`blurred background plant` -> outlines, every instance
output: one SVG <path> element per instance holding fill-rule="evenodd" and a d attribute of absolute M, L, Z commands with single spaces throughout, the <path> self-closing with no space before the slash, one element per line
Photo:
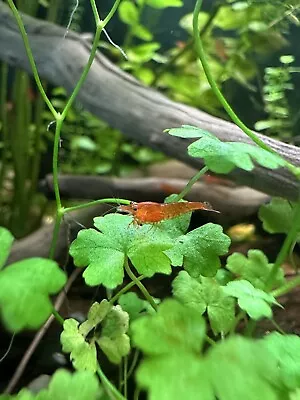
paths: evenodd
<path fill-rule="evenodd" d="M 296 34 L 299 23 L 300 0 L 250 0 L 246 1 L 216 0 L 205 3 L 199 22 L 211 70 L 218 83 L 243 120 L 251 126 L 275 137 L 291 142 L 295 141 L 299 124 L 299 91 L 291 89 L 297 87 L 299 56 Z M 118 19 L 114 19 L 108 28 L 109 35 L 125 52 L 128 59 L 102 35 L 99 47 L 111 60 L 149 86 L 156 88 L 172 99 L 198 108 L 223 118 L 227 118 L 209 87 L 193 49 L 192 28 L 192 11 L 195 0 L 123 0 L 118 11 Z M 2 63 L 0 86 L 0 224 L 11 230 L 17 238 L 24 236 L 38 227 L 48 204 L 38 190 L 38 181 L 51 171 L 51 154 L 53 134 L 52 119 L 30 77 L 24 71 L 12 69 Z M 63 128 L 60 155 L 60 172 L 80 174 L 99 174 L 123 176 L 138 167 L 146 171 L 148 165 L 164 159 L 163 155 L 125 139 L 121 133 L 81 108 L 79 103 L 69 113 Z M 15 3 L 22 12 L 62 25 L 78 32 L 93 31 L 90 26 L 92 19 L 88 1 L 81 0 L 75 11 L 76 1 L 42 0 L 20 0 Z M 63 88 L 48 87 L 54 106 L 62 108 L 66 100 L 66 94 Z M 101 3 L 103 16 L 110 6 L 109 0 Z"/>

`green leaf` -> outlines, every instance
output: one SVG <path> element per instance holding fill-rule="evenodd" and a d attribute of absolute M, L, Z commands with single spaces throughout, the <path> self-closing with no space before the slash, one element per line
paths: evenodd
<path fill-rule="evenodd" d="M 196 278 L 201 275 L 214 277 L 220 265 L 220 261 L 219 256 L 226 254 L 231 241 L 228 236 L 224 234 L 221 226 L 215 224 L 209 223 L 194 230 L 183 236 L 177 237 L 174 248 L 166 253 L 171 257 L 173 265 L 181 266 L 182 264 L 192 277 Z"/>
<path fill-rule="evenodd" d="M 89 343 L 85 341 L 85 337 L 80 333 L 78 328 L 79 322 L 73 319 L 67 319 L 64 323 L 64 329 L 62 333 L 60 338 L 62 346 L 62 350 L 67 353 L 70 353 L 70 359 L 75 369 L 80 370 L 87 370 L 92 372 L 96 372 L 97 368 L 97 356 L 95 344 L 93 342 Z"/>
<path fill-rule="evenodd" d="M 11 249 L 14 238 L 12 234 L 5 228 L 4 227 L 0 227 L 0 245 L 1 249 L 0 254 L 0 270 L 2 269 L 7 259 Z"/>
<path fill-rule="evenodd" d="M 97 150 L 97 145 L 90 137 L 80 136 L 74 136 L 72 139 L 71 144 L 71 148 L 73 151 L 78 150 L 82 150 L 92 152 Z"/>
<path fill-rule="evenodd" d="M 164 252 L 166 250 L 172 247 L 173 243 L 169 237 L 151 226 L 133 226 L 131 217 L 117 214 L 111 214 L 104 217 L 99 217 L 94 219 L 94 224 L 99 231 L 92 229 L 83 230 L 79 233 L 77 238 L 72 244 L 70 248 L 70 254 L 73 256 L 75 265 L 80 267 L 87 266 L 89 267 L 84 271 L 83 276 L 87 284 L 91 286 L 102 284 L 108 288 L 113 288 L 122 283 L 124 274 L 123 268 L 125 260 L 125 256 L 129 258 L 136 269 L 139 273 L 149 277 L 158 272 L 168 274 L 171 272 L 170 260 Z"/>
<path fill-rule="evenodd" d="M 112 309 L 112 305 L 105 299 L 103 300 L 102 300 L 100 304 L 97 302 L 93 303 L 88 313 L 88 319 L 81 324 L 79 328 L 79 333 L 85 337 L 89 334 L 91 330 L 101 323 L 106 316 L 111 310 Z"/>
<path fill-rule="evenodd" d="M 249 281 L 254 287 L 263 290 L 265 287 L 267 279 L 273 266 L 274 265 L 269 263 L 267 258 L 262 251 L 254 249 L 248 251 L 248 258 L 243 255 L 239 253 L 235 253 L 228 257 L 226 267 L 227 269 L 242 279 Z M 274 286 L 278 286 L 284 284 L 284 273 L 282 269 L 279 269 L 276 278 L 274 282 Z"/>
<path fill-rule="evenodd" d="M 247 312 L 247 313 L 252 319 L 256 320 L 260 319 L 264 317 L 268 318 L 272 318 L 272 310 L 270 304 L 280 305 L 272 295 L 254 287 L 250 282 L 243 280 L 229 282 L 223 289 L 225 293 L 229 296 L 236 297 L 238 300 L 238 304 L 241 309 Z"/>
<path fill-rule="evenodd" d="M 128 313 L 131 321 L 135 320 L 139 317 L 141 312 L 147 310 L 148 308 L 148 302 L 139 298 L 136 293 L 132 292 L 128 292 L 120 296 L 118 303 L 121 305 L 122 309 Z"/>
<path fill-rule="evenodd" d="M 48 393 L 47 400 L 53 399 L 60 400 L 66 400 L 66 394 L 68 394 L 68 398 L 75 400 L 88 400 L 99 399 L 99 394 L 101 394 L 102 390 L 100 390 L 98 379 L 91 373 L 86 371 L 79 371 L 72 374 L 70 372 L 63 370 L 56 371 L 51 380 L 47 392 Z"/>
<path fill-rule="evenodd" d="M 221 342 L 211 348 L 208 354 L 208 366 L 210 373 L 210 377 L 215 390 L 216 395 L 219 400 L 235 400 L 239 399 L 248 400 L 260 399 L 269 400 L 279 400 L 274 386 L 276 377 L 278 376 L 277 367 L 275 360 L 272 356 L 259 342 L 239 337 L 234 337 Z"/>
<path fill-rule="evenodd" d="M 137 8 L 132 1 L 127 0 L 123 0 L 119 6 L 118 9 L 119 16 L 122 22 L 129 25 L 133 25 L 133 26 L 139 22 L 139 12 Z"/>
<path fill-rule="evenodd" d="M 283 233 L 288 234 L 294 222 L 294 212 L 295 204 L 287 200 L 279 198 L 272 198 L 271 202 L 266 205 L 262 205 L 259 210 L 259 218 L 263 223 L 263 227 L 266 232 L 271 233 Z M 300 236 L 298 234 L 298 240 L 300 240 Z"/>
<path fill-rule="evenodd" d="M 129 336 L 125 333 L 128 331 L 129 323 L 129 317 L 128 313 L 122 310 L 121 306 L 118 305 L 113 307 L 111 311 L 107 315 L 102 325 L 101 337 L 97 338 L 96 340 L 98 344 L 101 349 L 112 363 L 119 364 L 124 356 L 128 355 L 130 351 L 130 341 Z"/>
<path fill-rule="evenodd" d="M 240 27 L 244 25 L 246 20 L 248 23 L 249 17 L 243 7 L 242 9 L 231 7 L 221 7 L 215 19 L 214 20 L 214 25 L 219 28 L 223 30 L 234 30 L 242 28 Z M 246 6 L 247 9 L 247 3 L 243 2 Z"/>
<path fill-rule="evenodd" d="M 137 24 L 132 27 L 132 34 L 140 39 L 147 41 L 149 41 L 153 40 L 153 35 L 147 28 L 142 25 L 138 24 Z"/>
<path fill-rule="evenodd" d="M 198 281 L 190 276 L 187 272 L 181 271 L 172 283 L 173 289 L 173 295 L 184 304 L 196 310 L 202 314 L 207 312 L 211 327 L 215 335 L 219 333 L 227 333 L 233 325 L 235 321 L 235 303 L 233 299 L 225 295 L 220 286 L 215 279 L 200 277 Z"/>
<path fill-rule="evenodd" d="M 112 363 L 119 363 L 122 357 L 127 355 L 130 350 L 130 343 L 129 338 L 126 334 L 129 324 L 129 316 L 127 312 L 123 311 L 120 306 L 113 306 L 105 299 L 100 303 L 94 303 L 88 313 L 88 319 L 79 326 L 78 320 L 70 319 L 66 320 L 64 324 L 64 330 L 61 335 L 61 342 L 63 347 L 63 351 L 69 354 L 75 368 L 81 370 L 83 369 L 95 372 L 97 368 L 97 357 L 95 343 L 96 342 Z M 95 330 L 101 322 L 101 330 Z M 89 333 L 95 328 L 93 336 Z M 89 338 L 86 337 L 90 334 Z"/>
<path fill-rule="evenodd" d="M 172 299 L 168 299 L 159 304 L 158 311 L 154 316 L 144 316 L 134 321 L 131 325 L 133 336 L 133 340 L 137 347 L 147 354 L 152 355 L 161 355 L 174 354 L 185 351 L 198 353 L 201 349 L 205 334 L 205 323 L 201 313 L 197 312 L 189 307 L 187 307 Z"/>
<path fill-rule="evenodd" d="M 171 135 L 184 138 L 192 138 L 199 137 L 201 138 L 188 146 L 188 152 L 190 156 L 198 158 L 203 158 L 208 168 L 215 173 L 226 174 L 230 172 L 237 167 L 244 170 L 249 171 L 253 169 L 254 165 L 253 161 L 266 168 L 273 169 L 286 166 L 286 161 L 279 156 L 253 145 L 243 143 L 231 142 L 223 142 L 208 132 L 196 127 L 183 125 L 181 128 L 175 128 L 168 131 Z"/>
<path fill-rule="evenodd" d="M 215 398 L 209 378 L 209 372 L 204 361 L 192 354 L 179 352 L 163 357 L 154 357 L 144 360 L 139 366 L 136 375 L 138 384 L 140 387 L 149 391 L 149 400 L 193 400 L 197 399 L 206 400 L 214 400 Z"/>
<path fill-rule="evenodd" d="M 272 353 L 276 360 L 276 364 L 279 371 L 279 377 L 282 382 L 284 386 L 290 390 L 293 390 L 300 387 L 300 340 L 299 336 L 293 335 L 282 335 L 276 332 L 273 332 L 265 337 L 262 341 L 263 345 Z"/>
<path fill-rule="evenodd" d="M 155 42 L 150 42 L 152 43 L 148 43 L 139 45 L 132 47 L 127 50 L 127 54 L 129 61 L 133 63 L 142 64 L 152 60 L 156 52 L 160 47 L 160 44 Z"/>
<path fill-rule="evenodd" d="M 161 9 L 169 7 L 182 7 L 183 5 L 183 4 L 182 0 L 145 0 L 145 4 L 153 8 L 160 9 Z"/>
<path fill-rule="evenodd" d="M 0 308 L 4 323 L 9 330 L 14 332 L 18 332 L 25 328 L 32 329 L 37 329 L 45 322 L 52 312 L 53 306 L 48 296 L 55 294 L 60 291 L 66 282 L 66 276 L 64 272 L 60 270 L 56 262 L 48 259 L 36 258 L 31 258 L 20 261 L 10 265 L 0 272 Z"/>
<path fill-rule="evenodd" d="M 64 400 L 68 399 L 77 400 L 99 400 L 103 398 L 104 392 L 100 386 L 97 378 L 91 372 L 83 371 L 78 371 L 72 374 L 70 372 L 63 369 L 58 369 L 51 379 L 47 389 L 42 389 L 36 396 L 26 389 L 22 389 L 17 395 L 13 396 L 5 395 L 0 397 L 1 400 L 17 399 L 20 400 L 34 400 L 32 399 L 41 400 Z"/>

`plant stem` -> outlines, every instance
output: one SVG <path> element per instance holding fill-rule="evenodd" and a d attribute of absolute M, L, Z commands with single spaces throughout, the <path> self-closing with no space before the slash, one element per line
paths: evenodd
<path fill-rule="evenodd" d="M 106 387 L 107 391 L 111 396 L 109 396 L 115 400 L 126 400 L 126 399 L 115 387 L 108 379 L 101 369 L 99 364 L 98 363 L 97 374 L 98 374 L 103 385 L 104 386 Z"/>
<path fill-rule="evenodd" d="M 126 258 L 124 266 L 125 266 L 125 269 L 128 275 L 140 290 L 146 299 L 150 304 L 155 311 L 157 311 L 157 305 L 150 294 L 149 293 L 145 286 L 141 283 L 131 270 L 129 266 L 128 259 Z"/>
<path fill-rule="evenodd" d="M 99 204 L 106 203 L 121 204 L 130 205 L 131 202 L 128 200 L 116 198 L 104 198 L 106 199 L 101 199 L 93 201 L 79 205 L 71 207 L 68 207 L 64 208 L 64 213 L 70 212 L 81 209 L 93 206 Z"/>
<path fill-rule="evenodd" d="M 192 177 L 187 184 L 183 190 L 179 193 L 174 201 L 179 201 L 185 197 L 187 193 L 191 190 L 192 186 L 208 171 L 208 167 L 206 166 L 205 166 Z"/>
<path fill-rule="evenodd" d="M 19 28 L 25 47 L 26 51 L 32 71 L 35 80 L 39 90 L 44 100 L 55 119 L 57 114 L 57 113 L 51 102 L 48 97 L 44 89 L 39 76 L 30 45 L 26 31 L 20 15 L 13 1 L 14 0 L 7 0 L 8 3 L 13 13 Z"/>
<path fill-rule="evenodd" d="M 51 244 L 50 246 L 49 257 L 50 259 L 54 259 L 55 255 L 55 251 L 59 235 L 61 221 L 63 217 L 63 209 L 59 209 L 61 210 L 57 210 L 54 226 Z"/>
<path fill-rule="evenodd" d="M 128 374 L 127 376 L 128 370 L 128 356 L 125 356 L 124 359 L 123 375 L 124 389 L 123 388 L 124 397 L 127 398 L 127 388 Z"/>
<path fill-rule="evenodd" d="M 58 166 L 59 158 L 60 138 L 60 134 L 63 122 L 63 118 L 58 114 L 58 118 L 56 120 L 56 124 L 54 141 L 53 148 L 52 168 L 53 180 L 53 184 L 56 203 L 58 213 L 62 207 L 60 195 L 59 185 L 58 178 Z"/>
<path fill-rule="evenodd" d="M 103 29 L 107 24 L 113 16 L 116 11 L 121 0 L 116 0 L 112 8 L 106 18 L 102 22 L 101 20 L 96 5 L 95 0 L 90 0 L 90 1 L 94 16 L 96 25 L 96 30 L 90 55 L 87 63 L 85 66 L 80 78 L 75 87 L 62 113 L 62 118 L 63 120 L 66 116 L 77 95 L 83 84 L 87 76 L 92 64 L 95 57 L 98 46 L 101 33 Z"/>
<path fill-rule="evenodd" d="M 192 38 L 190 39 L 189 39 L 185 46 L 176 54 L 172 57 L 158 70 L 156 75 L 151 85 L 154 86 L 156 85 L 160 77 L 179 59 L 189 50 L 194 46 L 194 39 Z M 220 3 L 215 5 L 207 21 L 201 30 L 200 35 L 203 37 L 208 30 L 212 24 L 219 10 L 222 6 L 227 6 L 226 4 L 222 4 Z"/>
<path fill-rule="evenodd" d="M 257 322 L 255 320 L 251 319 L 248 322 L 248 323 L 245 329 L 245 336 L 249 337 L 253 337 L 252 336 L 255 330 Z"/>
<path fill-rule="evenodd" d="M 0 192 L 3 188 L 3 183 L 5 178 L 8 160 L 9 160 L 9 140 L 7 118 L 8 112 L 7 108 L 8 72 L 8 65 L 1 62 L 1 72 L 0 89 L 1 87 L 0 96 L 0 118 L 2 126 L 1 125 L 2 137 L 2 160 L 0 168 Z M 0 222 L 1 224 L 2 220 L 1 218 Z"/>
<path fill-rule="evenodd" d="M 279 297 L 285 294 L 290 292 L 291 290 L 300 285 L 300 276 L 295 277 L 297 278 L 292 279 L 287 283 L 280 287 L 272 291 L 270 294 L 275 297 Z"/>
<path fill-rule="evenodd" d="M 140 353 L 139 350 L 135 349 L 135 350 L 131 364 L 127 374 L 127 380 L 128 380 L 134 371 L 135 368 L 137 364 Z M 120 384 L 122 385 L 125 383 L 123 382 Z"/>
<path fill-rule="evenodd" d="M 290 249 L 295 240 L 297 235 L 299 231 L 300 221 L 300 201 L 296 205 L 293 220 L 293 224 L 288 233 L 274 264 L 266 281 L 266 291 L 270 291 L 271 289 L 279 269 L 282 264 L 287 257 Z"/>
<path fill-rule="evenodd" d="M 59 314 L 55 308 L 53 308 L 52 313 L 53 315 L 59 323 L 63 326 L 64 322 L 64 318 Z"/>
<path fill-rule="evenodd" d="M 207 335 L 206 335 L 205 339 L 210 345 L 214 346 L 216 343 L 214 340 Z"/>
<path fill-rule="evenodd" d="M 209 65 L 207 61 L 202 42 L 199 32 L 198 20 L 202 4 L 202 0 L 197 0 L 194 10 L 193 17 L 193 27 L 195 47 L 202 65 L 204 71 L 208 81 L 215 95 L 229 116 L 236 125 L 261 148 L 279 156 L 277 152 L 269 146 L 262 141 L 255 133 L 244 124 L 236 114 L 223 95 L 218 87 L 218 86 L 211 73 Z M 298 168 L 286 161 L 286 166 L 295 176 L 300 177 L 300 168 Z"/>
<path fill-rule="evenodd" d="M 130 283 L 125 286 L 115 295 L 108 301 L 112 304 L 121 296 L 121 295 L 125 293 L 132 287 L 136 284 L 134 281 L 131 281 Z M 140 281 L 146 277 L 142 275 L 137 278 Z"/>
<path fill-rule="evenodd" d="M 246 314 L 244 311 L 240 311 L 237 316 L 236 315 L 235 321 L 233 325 L 230 330 L 230 336 L 231 336 L 235 334 L 235 331 L 240 321 L 244 318 L 245 318 Z"/>

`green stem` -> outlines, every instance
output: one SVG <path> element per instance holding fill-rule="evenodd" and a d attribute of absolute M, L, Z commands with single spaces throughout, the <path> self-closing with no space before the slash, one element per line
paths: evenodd
<path fill-rule="evenodd" d="M 124 359 L 123 374 L 124 390 L 123 388 L 124 397 L 127 398 L 127 389 L 128 373 L 128 356 L 125 356 Z"/>
<path fill-rule="evenodd" d="M 106 199 L 101 199 L 93 201 L 79 205 L 75 206 L 69 207 L 64 208 L 64 213 L 75 211 L 81 209 L 86 208 L 99 204 L 107 203 L 120 204 L 130 205 L 131 202 L 128 200 L 116 198 L 104 198 Z"/>
<path fill-rule="evenodd" d="M 134 281 L 131 281 L 130 283 L 125 286 L 115 295 L 108 301 L 112 304 L 121 296 L 121 295 L 125 293 L 130 289 L 136 284 Z M 137 278 L 140 281 L 146 277 L 142 275 Z"/>
<path fill-rule="evenodd" d="M 211 345 L 214 346 L 216 343 L 214 340 L 207 335 L 206 336 L 205 340 Z"/>
<path fill-rule="evenodd" d="M 207 166 L 205 166 L 192 177 L 189 181 L 185 187 L 181 192 L 181 193 L 177 195 L 176 199 L 173 201 L 179 201 L 185 197 L 187 193 L 191 190 L 192 186 L 209 170 Z"/>
<path fill-rule="evenodd" d="M 126 400 L 126 399 L 115 387 L 108 379 L 101 369 L 99 364 L 98 363 L 97 374 L 98 374 L 103 385 L 107 390 L 107 392 L 111 395 L 114 400 Z"/>
<path fill-rule="evenodd" d="M 87 76 L 92 64 L 95 57 L 98 46 L 101 33 L 103 29 L 111 19 L 116 11 L 121 0 L 116 0 L 112 8 L 106 18 L 102 21 L 101 21 L 97 8 L 95 0 L 90 0 L 90 1 L 94 16 L 96 25 L 96 30 L 90 55 L 87 63 L 85 66 L 80 78 L 69 99 L 61 115 L 62 119 L 65 119 L 66 116 L 77 95 L 83 84 Z"/>
<path fill-rule="evenodd" d="M 59 235 L 61 221 L 63 217 L 64 214 L 63 209 L 59 209 L 61 210 L 57 210 L 54 226 L 54 227 L 51 244 L 49 253 L 49 257 L 50 259 L 54 259 L 55 255 L 55 251 Z"/>
<path fill-rule="evenodd" d="M 131 364 L 127 374 L 127 380 L 128 380 L 134 371 L 137 364 L 140 353 L 139 350 L 135 349 L 135 350 Z M 125 382 L 120 383 L 123 385 L 124 383 Z"/>
<path fill-rule="evenodd" d="M 63 122 L 66 117 L 68 112 L 74 101 L 87 76 L 95 57 L 101 33 L 103 29 L 110 20 L 116 11 L 121 0 L 116 0 L 110 12 L 103 22 L 100 19 L 95 0 L 90 0 L 96 24 L 96 31 L 90 55 L 87 63 L 85 66 L 80 78 L 75 87 L 64 109 L 61 114 L 56 113 L 56 126 L 53 150 L 53 183 L 57 209 L 57 215 L 55 224 L 54 235 L 52 241 L 50 252 L 50 257 L 53 258 L 54 256 L 61 219 L 65 211 L 62 207 L 59 189 L 58 174 L 58 156 L 60 145 L 60 134 Z"/>
<path fill-rule="evenodd" d="M 245 318 L 246 314 L 244 311 L 240 311 L 237 316 L 236 315 L 235 321 L 231 328 L 230 332 L 230 336 L 231 336 L 235 334 L 235 331 L 240 321 L 244 318 Z"/>
<path fill-rule="evenodd" d="M 132 280 L 135 284 L 140 290 L 146 299 L 150 304 L 155 311 L 157 311 L 157 305 L 150 294 L 149 293 L 145 286 L 141 283 L 131 270 L 129 266 L 128 259 L 126 259 L 125 262 L 124 267 L 125 265 L 125 269 L 128 275 Z"/>
<path fill-rule="evenodd" d="M 295 240 L 291 246 L 289 252 L 289 259 L 292 266 L 296 274 L 297 274 L 298 270 L 298 268 L 294 258 L 294 250 L 296 243 L 297 245 L 297 240 Z"/>
<path fill-rule="evenodd" d="M 8 72 L 8 68 L 7 64 L 2 63 L 1 65 L 0 98 L 0 119 L 2 126 L 1 125 L 2 136 L 2 162 L 0 168 L 0 192 L 3 188 L 3 183 L 6 173 L 7 165 L 9 158 L 9 140 L 8 129 L 7 116 L 8 112 L 7 107 L 7 94 Z"/>
<path fill-rule="evenodd" d="M 26 51 L 32 71 L 35 80 L 39 90 L 43 98 L 49 109 L 55 118 L 57 117 L 57 113 L 46 93 L 41 82 L 37 69 L 31 49 L 27 34 L 21 17 L 13 1 L 14 0 L 7 0 L 8 3 L 13 13 L 19 28 L 25 47 Z"/>
<path fill-rule="evenodd" d="M 252 337 L 256 327 L 257 323 L 258 322 L 252 319 L 251 318 L 248 322 L 248 323 L 245 329 L 245 336 L 250 337 Z"/>
<path fill-rule="evenodd" d="M 285 294 L 290 292 L 291 290 L 300 285 L 300 276 L 296 276 L 298 277 L 292 279 L 287 283 L 280 287 L 272 291 L 270 294 L 275 297 L 279 297 Z"/>
<path fill-rule="evenodd" d="M 52 312 L 53 315 L 59 323 L 63 326 L 64 322 L 64 318 L 56 311 L 58 310 L 53 309 Z"/>
<path fill-rule="evenodd" d="M 300 221 L 300 201 L 296 205 L 293 218 L 293 224 L 288 233 L 274 264 L 266 281 L 266 291 L 270 291 L 275 280 L 279 269 L 284 261 L 287 257 L 290 249 L 295 240 L 297 235 L 299 231 Z"/>
<path fill-rule="evenodd" d="M 134 393 L 134 400 L 138 400 L 139 398 L 139 397 L 141 390 L 139 387 L 136 387 Z"/>
<path fill-rule="evenodd" d="M 53 153 L 52 166 L 53 172 L 52 170 L 53 176 L 53 184 L 57 209 L 58 211 L 62 207 L 60 195 L 58 177 L 58 166 L 59 158 L 60 138 L 60 134 L 63 122 L 63 117 L 58 114 L 56 121 L 55 137 L 54 138 Z"/>
<path fill-rule="evenodd" d="M 159 79 L 166 71 L 170 69 L 171 66 L 175 64 L 175 62 L 179 59 L 189 50 L 194 46 L 194 41 L 192 37 L 186 44 L 184 48 L 183 48 L 176 54 L 168 60 L 168 62 L 163 65 L 158 71 L 151 85 L 154 86 L 156 85 Z M 203 37 L 208 30 L 212 24 L 219 10 L 222 6 L 229 6 L 220 3 L 216 4 L 209 17 L 207 21 L 201 30 L 200 35 Z"/>
<path fill-rule="evenodd" d="M 229 116 L 236 125 L 261 148 L 274 154 L 278 155 L 278 153 L 265 143 L 250 129 L 241 121 L 227 101 L 221 92 L 218 86 L 211 73 L 209 65 L 207 61 L 202 42 L 199 32 L 198 20 L 202 4 L 202 0 L 197 0 L 194 10 L 193 17 L 193 27 L 195 47 L 200 60 L 204 71 L 208 81 L 215 95 Z M 296 176 L 300 176 L 300 169 L 291 164 L 286 161 L 286 165 L 289 170 Z"/>

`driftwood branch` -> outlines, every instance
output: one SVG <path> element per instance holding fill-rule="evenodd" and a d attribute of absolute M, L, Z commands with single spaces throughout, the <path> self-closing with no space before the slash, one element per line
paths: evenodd
<path fill-rule="evenodd" d="M 187 183 L 187 180 L 181 179 L 154 177 L 145 178 L 115 178 L 88 176 L 61 175 L 59 179 L 60 190 L 61 196 L 65 199 L 88 199 L 111 198 L 113 193 L 117 197 L 129 199 L 136 201 L 146 201 L 150 199 L 152 201 L 163 202 L 164 198 L 173 193 L 180 193 Z M 186 199 L 190 201 L 207 201 L 216 209 L 221 212 L 221 216 L 227 221 L 235 221 L 239 219 L 256 213 L 260 205 L 269 200 L 268 196 L 255 190 L 245 187 L 231 187 L 203 182 L 197 182 L 193 186 Z M 54 193 L 52 176 L 48 176 L 45 181 L 44 191 L 52 194 Z"/>
<path fill-rule="evenodd" d="M 233 124 L 212 116 L 188 106 L 173 102 L 158 92 L 144 86 L 132 77 L 119 69 L 98 52 L 86 81 L 78 96 L 78 100 L 84 108 L 96 115 L 114 127 L 119 129 L 128 137 L 140 143 L 161 151 L 194 167 L 198 168 L 202 166 L 201 161 L 189 157 L 186 153 L 187 141 L 164 134 L 163 129 L 189 124 L 203 128 L 213 133 L 222 140 L 228 141 L 251 142 L 248 138 Z M 88 59 L 90 51 L 90 43 L 85 40 L 81 36 L 71 32 L 64 40 L 64 29 L 55 25 L 23 15 L 24 22 L 40 76 L 55 85 L 62 86 L 70 93 L 74 87 Z M 259 167 L 250 172 L 236 170 L 229 177 L 240 184 L 246 185 L 273 195 L 282 196 L 291 199 L 299 199 L 299 185 L 290 173 L 281 169 L 270 171 Z M 12 14 L 7 5 L 0 1 L 0 59 L 12 66 L 19 67 L 31 72 L 22 39 Z M 300 165 L 300 150 L 296 147 L 259 135 L 263 140 L 283 156 L 296 165 Z"/>
<path fill-rule="evenodd" d="M 154 177 L 148 178 L 133 178 L 127 179 L 81 176 L 60 176 L 59 181 L 62 198 L 67 199 L 84 199 L 89 200 L 101 198 L 110 198 L 114 196 L 122 197 L 136 201 L 152 200 L 162 202 L 166 196 L 173 192 L 179 192 L 185 187 L 187 180 L 181 179 Z M 223 224 L 239 222 L 245 217 L 255 214 L 261 204 L 268 201 L 268 196 L 247 187 L 230 187 L 202 182 L 197 182 L 186 198 L 192 201 L 209 201 L 221 214 L 213 215 L 214 221 Z M 90 227 L 95 216 L 101 215 L 109 210 L 113 211 L 111 206 L 105 204 L 71 213 L 66 216 L 60 230 L 58 244 L 55 257 L 61 264 L 65 263 L 68 252 L 68 247 L 82 226 Z M 35 232 L 24 238 L 15 242 L 12 251 L 8 260 L 8 264 L 15 262 L 20 259 L 38 256 L 47 257 L 49 252 L 53 229 L 53 223 L 43 226 Z M 53 195 L 52 177 L 48 176 L 44 181 L 42 189 L 48 196 Z"/>

